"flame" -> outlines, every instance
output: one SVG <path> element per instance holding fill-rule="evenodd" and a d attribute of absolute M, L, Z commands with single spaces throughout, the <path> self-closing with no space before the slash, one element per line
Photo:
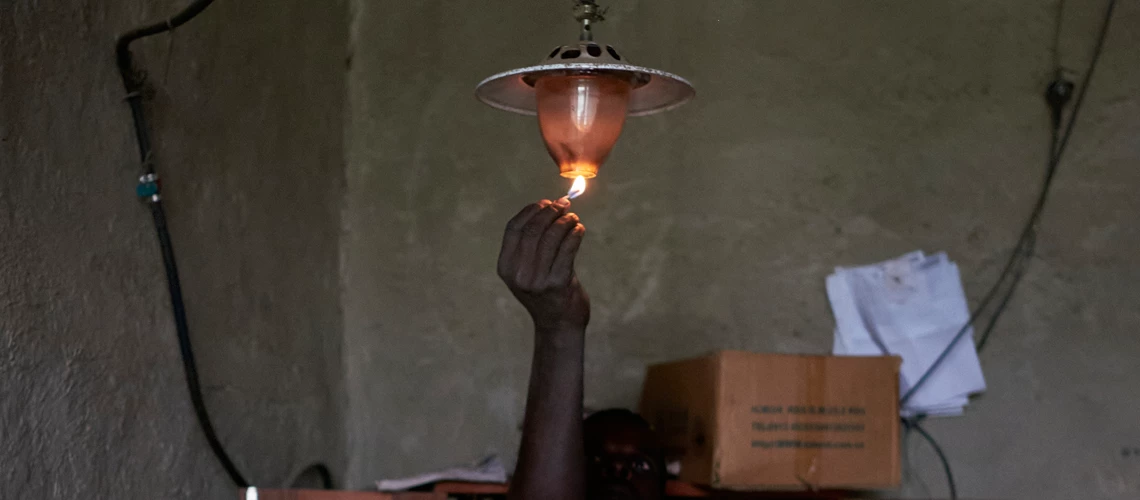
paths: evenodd
<path fill-rule="evenodd" d="M 579 196 L 585 192 L 587 183 L 585 177 L 579 174 L 575 179 L 567 195 L 568 199 L 573 199 Z"/>

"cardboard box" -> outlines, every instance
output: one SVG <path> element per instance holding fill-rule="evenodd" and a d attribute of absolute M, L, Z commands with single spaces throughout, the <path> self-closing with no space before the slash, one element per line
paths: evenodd
<path fill-rule="evenodd" d="M 900 482 L 898 384 L 900 357 L 850 357 L 785 355 L 724 351 L 700 358 L 651 366 L 648 372 L 641 400 L 641 414 L 654 425 L 671 457 L 681 459 L 680 479 L 719 488 L 737 490 L 841 488 L 870 489 L 896 487 Z"/>

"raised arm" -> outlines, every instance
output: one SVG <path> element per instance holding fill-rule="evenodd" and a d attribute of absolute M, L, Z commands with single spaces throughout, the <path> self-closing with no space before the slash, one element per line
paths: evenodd
<path fill-rule="evenodd" d="M 583 366 L 584 331 L 589 320 L 589 301 L 574 272 L 574 260 L 585 231 L 576 214 L 566 212 L 571 202 L 565 198 L 555 201 L 545 200 L 526 206 L 507 225 L 498 262 L 498 274 L 530 314 L 535 328 L 534 354 L 518 463 L 508 496 L 509 500 L 584 500 L 585 462 L 582 434 Z"/>

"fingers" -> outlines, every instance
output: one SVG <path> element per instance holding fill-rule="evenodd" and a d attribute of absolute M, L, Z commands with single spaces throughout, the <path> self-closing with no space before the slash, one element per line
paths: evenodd
<path fill-rule="evenodd" d="M 566 236 L 575 228 L 579 221 L 578 216 L 572 213 L 567 213 L 556 220 L 544 233 L 538 243 L 534 274 L 535 284 L 540 287 L 553 285 L 548 279 L 551 274 L 551 269 L 554 261 Z"/>
<path fill-rule="evenodd" d="M 568 235 L 562 240 L 556 257 L 552 264 L 548 281 L 557 285 L 569 283 L 573 275 L 574 269 L 574 262 L 585 232 L 585 226 L 579 223 L 575 225 Z"/>
<path fill-rule="evenodd" d="M 515 270 L 512 265 L 513 259 L 517 252 L 518 243 L 521 238 L 523 229 L 530 219 L 541 210 L 553 203 L 548 200 L 543 200 L 526 206 L 507 223 L 498 260 L 498 271 L 501 278 L 513 277 Z"/>
<path fill-rule="evenodd" d="M 555 201 L 543 200 L 525 207 L 507 224 L 499 257 L 498 267 L 499 275 L 513 288 L 534 291 L 568 285 L 573 277 L 575 259 L 585 231 L 576 214 L 566 212 L 570 204 L 569 199 L 563 198 Z"/>
<path fill-rule="evenodd" d="M 564 211 L 568 204 L 552 203 L 543 207 L 523 225 L 514 260 L 516 265 L 515 274 L 516 283 L 525 286 L 532 285 L 535 281 L 537 267 L 535 263 L 539 249 L 539 244 L 544 234 L 554 221 L 563 215 Z"/>

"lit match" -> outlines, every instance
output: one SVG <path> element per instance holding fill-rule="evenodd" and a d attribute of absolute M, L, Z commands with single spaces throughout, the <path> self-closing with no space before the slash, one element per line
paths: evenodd
<path fill-rule="evenodd" d="M 569 199 L 573 199 L 581 195 L 586 189 L 586 180 L 584 176 L 579 175 L 575 179 L 571 187 L 566 196 Z"/>

